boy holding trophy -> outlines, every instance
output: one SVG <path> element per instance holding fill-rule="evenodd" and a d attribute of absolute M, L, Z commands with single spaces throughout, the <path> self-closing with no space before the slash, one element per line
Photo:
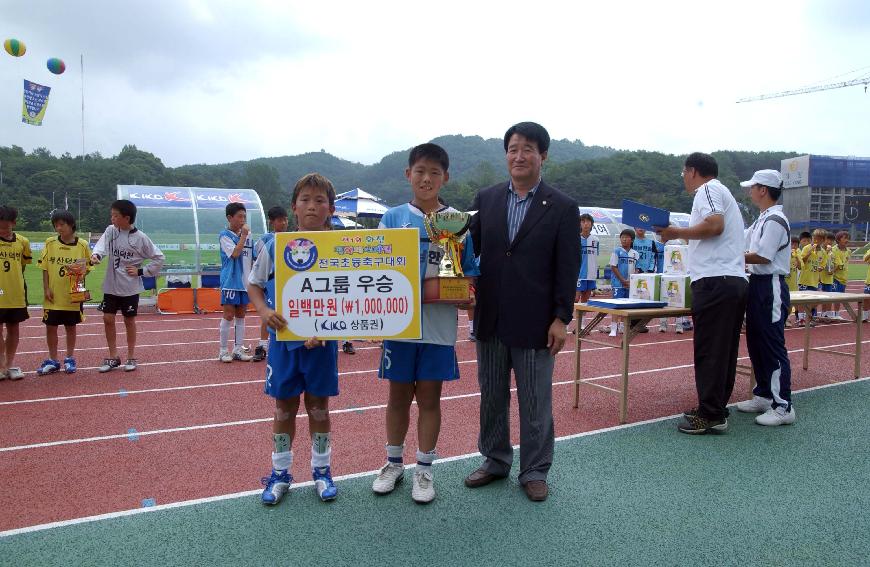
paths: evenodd
<path fill-rule="evenodd" d="M 77 367 L 75 358 L 76 336 L 76 325 L 84 321 L 83 304 L 89 297 L 84 280 L 86 274 L 90 269 L 88 265 L 90 250 L 86 241 L 76 236 L 76 220 L 68 210 L 56 210 L 51 217 L 51 222 L 58 235 L 47 238 L 38 264 L 42 271 L 44 293 L 43 314 L 42 320 L 46 327 L 46 338 L 50 357 L 43 361 L 37 371 L 40 376 L 57 372 L 62 368 L 66 374 L 76 373 Z M 66 329 L 66 351 L 62 365 L 58 353 L 58 328 L 62 324 Z"/>
<path fill-rule="evenodd" d="M 440 429 L 440 399 L 443 382 L 459 379 L 459 371 L 455 350 L 458 319 L 457 308 L 467 308 L 473 303 L 473 290 L 470 286 L 470 277 L 478 275 L 471 239 L 466 237 L 470 216 L 445 205 L 439 199 L 439 191 L 448 180 L 449 159 L 445 150 L 436 144 L 426 143 L 412 149 L 405 174 L 411 185 L 413 196 L 411 202 L 391 209 L 383 216 L 379 228 L 415 227 L 419 230 L 423 304 L 421 314 L 422 338 L 415 340 L 384 340 L 379 376 L 390 380 L 389 395 L 386 414 L 387 463 L 383 466 L 373 484 L 373 492 L 387 495 L 404 476 L 403 454 L 405 437 L 409 427 L 411 402 L 416 398 L 418 408 L 416 466 L 413 479 L 412 498 L 419 503 L 430 503 L 435 496 L 431 466 L 436 456 L 436 444 Z"/>

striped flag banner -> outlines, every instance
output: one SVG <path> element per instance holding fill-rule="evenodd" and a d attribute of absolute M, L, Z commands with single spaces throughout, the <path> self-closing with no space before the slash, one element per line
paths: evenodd
<path fill-rule="evenodd" d="M 48 99 L 51 88 L 47 86 L 41 85 L 24 79 L 22 122 L 37 126 L 41 125 L 46 111 Z"/>

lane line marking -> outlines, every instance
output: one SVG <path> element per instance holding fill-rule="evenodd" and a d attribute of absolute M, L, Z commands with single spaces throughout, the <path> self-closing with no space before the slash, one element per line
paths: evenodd
<path fill-rule="evenodd" d="M 262 493 L 262 488 L 232 493 L 151 506 L 40 524 L 0 532 L 0 538 L 95 522 L 141 514 L 186 507 L 253 496 Z M 558 437 L 554 441 L 562 442 L 599 435 L 661 422 L 681 417 L 682 413 L 661 417 Z M 870 380 L 870 375 L 863 378 L 811 387 L 793 391 L 795 394 L 861 382 Z M 334 481 L 341 482 L 376 475 L 380 470 L 358 472 L 334 477 Z M 437 463 L 447 463 L 481 457 L 480 452 L 475 452 L 436 460 Z M 313 485 L 313 481 L 294 483 L 292 490 L 296 491 Z M 513 450 L 517 449 L 520 445 L 514 445 Z M 415 465 L 408 464 L 407 468 Z"/>

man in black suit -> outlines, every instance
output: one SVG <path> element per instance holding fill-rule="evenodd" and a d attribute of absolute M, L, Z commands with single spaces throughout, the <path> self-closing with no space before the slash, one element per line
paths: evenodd
<path fill-rule="evenodd" d="M 520 419 L 520 482 L 529 498 L 534 501 L 546 500 L 548 493 L 547 476 L 553 458 L 554 432 L 552 409 L 552 374 L 556 355 L 565 344 L 567 324 L 572 320 L 574 295 L 580 263 L 579 212 L 576 201 L 541 180 L 541 166 L 547 155 L 550 139 L 546 130 L 537 123 L 523 122 L 511 127 L 503 137 L 510 180 L 480 191 L 471 208 L 477 211 L 471 222 L 471 234 L 480 263 L 474 326 L 477 339 L 478 378 L 481 391 L 479 449 L 485 458 L 484 463 L 464 480 L 468 487 L 475 488 L 508 476 L 513 458 L 509 422 L 510 372 L 515 372 Z"/>

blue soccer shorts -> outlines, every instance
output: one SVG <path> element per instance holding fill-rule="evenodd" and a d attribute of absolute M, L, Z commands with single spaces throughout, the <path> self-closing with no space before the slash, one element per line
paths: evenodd
<path fill-rule="evenodd" d="M 833 292 L 835 291 L 833 282 L 832 284 L 830 284 L 820 283 L 819 290 L 819 291 L 826 292 Z"/>
<path fill-rule="evenodd" d="M 232 290 L 221 290 L 221 305 L 246 305 L 250 303 L 248 295 L 246 291 Z"/>
<path fill-rule="evenodd" d="M 576 291 L 588 291 L 596 289 L 596 280 L 578 280 Z"/>
<path fill-rule="evenodd" d="M 418 381 L 451 381 L 459 378 L 459 370 L 454 346 L 414 342 L 408 342 L 385 340 L 383 344 L 383 350 L 379 372 L 379 377 L 400 383 L 412 383 Z"/>
<path fill-rule="evenodd" d="M 629 298 L 629 289 L 624 287 L 618 288 L 613 288 L 613 299 L 620 298 Z"/>
<path fill-rule="evenodd" d="M 845 293 L 846 289 L 846 283 L 840 282 L 836 280 L 833 283 L 833 291 L 839 293 Z"/>
<path fill-rule="evenodd" d="M 304 392 L 321 397 L 338 396 L 338 370 L 337 366 L 338 346 L 337 341 L 326 341 L 325 346 L 309 349 L 294 341 L 288 345 L 285 341 L 277 341 L 274 336 L 270 336 L 267 354 L 267 365 L 264 392 L 274 398 L 284 400 L 299 396 Z M 297 348 L 288 349 L 291 344 Z"/>

